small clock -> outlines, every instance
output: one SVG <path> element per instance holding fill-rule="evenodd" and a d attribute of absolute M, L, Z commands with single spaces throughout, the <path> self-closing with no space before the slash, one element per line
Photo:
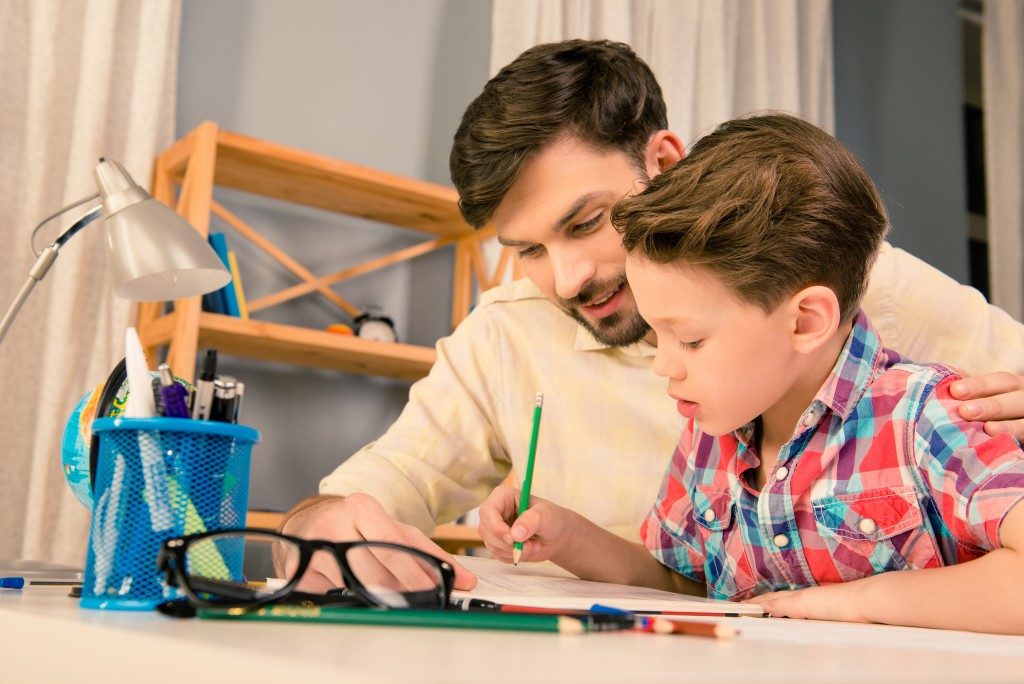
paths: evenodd
<path fill-rule="evenodd" d="M 397 342 L 397 337 L 392 319 L 388 317 L 377 307 L 369 307 L 353 319 L 353 325 L 356 337 L 381 342 Z"/>

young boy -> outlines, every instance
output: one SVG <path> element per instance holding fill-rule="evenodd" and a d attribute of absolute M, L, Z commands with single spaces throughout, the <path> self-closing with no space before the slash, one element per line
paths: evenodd
<path fill-rule="evenodd" d="M 889 227 L 883 205 L 866 173 L 838 141 L 812 125 L 789 116 L 773 115 L 732 120 L 701 140 L 677 166 L 654 178 L 643 192 L 620 203 L 612 214 L 628 254 L 626 272 L 641 314 L 658 336 L 654 372 L 669 379 L 668 392 L 688 421 L 656 502 L 642 529 L 643 546 L 616 538 L 568 510 L 538 499 L 514 524 L 516 491 L 497 489 L 481 510 L 481 533 L 495 555 L 508 561 L 512 542 L 525 540 L 524 560 L 550 559 L 582 577 L 652 586 L 762 604 L 772 615 L 899 624 L 1024 634 L 1024 504 L 1024 455 L 1011 436 L 986 436 L 982 424 L 962 420 L 948 389 L 960 375 L 947 367 L 906 363 L 884 346 L 859 307 L 869 269 Z"/>

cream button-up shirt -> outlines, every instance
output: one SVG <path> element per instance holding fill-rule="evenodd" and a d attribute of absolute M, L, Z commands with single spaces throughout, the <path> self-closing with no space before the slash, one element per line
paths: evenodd
<path fill-rule="evenodd" d="M 480 504 L 514 467 L 516 474 L 524 473 L 535 393 L 544 392 L 545 401 L 537 449 L 532 494 L 573 510 L 622 537 L 639 542 L 639 527 L 653 503 L 684 423 L 666 392 L 666 382 L 649 371 L 655 348 L 645 342 L 618 349 L 603 345 L 547 299 L 526 279 L 486 291 L 475 309 L 452 335 L 437 342 L 437 359 L 429 375 L 412 386 L 409 401 L 398 419 L 385 434 L 356 453 L 320 482 L 321 494 L 370 493 L 396 518 L 430 533 L 436 523 L 451 521 Z M 939 361 L 973 373 L 1001 370 L 1024 372 L 1024 326 L 987 303 L 979 292 L 958 283 L 909 254 L 885 243 L 873 268 L 863 306 L 887 346 L 914 361 Z"/>

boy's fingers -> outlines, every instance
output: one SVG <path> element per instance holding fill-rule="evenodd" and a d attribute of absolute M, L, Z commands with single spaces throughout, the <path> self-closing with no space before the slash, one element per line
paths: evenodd
<path fill-rule="evenodd" d="M 511 536 L 514 541 L 525 541 L 534 535 L 540 526 L 540 515 L 535 509 L 530 508 L 517 518 L 511 528 Z"/>
<path fill-rule="evenodd" d="M 499 510 L 496 508 L 486 504 L 479 509 L 480 522 L 479 525 L 482 530 L 486 529 L 493 534 L 499 536 L 508 532 L 509 527 Z"/>

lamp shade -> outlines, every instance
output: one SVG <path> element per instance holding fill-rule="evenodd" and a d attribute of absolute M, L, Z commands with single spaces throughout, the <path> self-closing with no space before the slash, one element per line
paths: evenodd
<path fill-rule="evenodd" d="M 216 253 L 196 229 L 168 207 L 158 202 L 133 181 L 130 175 L 116 161 L 101 159 L 93 172 L 103 203 L 108 263 L 115 285 L 115 294 L 119 297 L 136 300 L 160 301 L 184 298 L 217 290 L 230 282 L 231 277 Z"/>

